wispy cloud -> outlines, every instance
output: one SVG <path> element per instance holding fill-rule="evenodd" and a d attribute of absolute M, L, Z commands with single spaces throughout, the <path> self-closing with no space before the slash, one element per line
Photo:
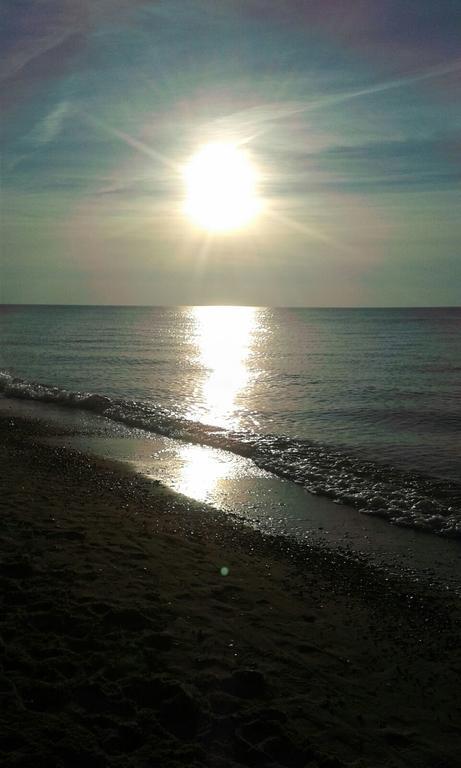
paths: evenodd
<path fill-rule="evenodd" d="M 342 102 L 373 95 L 387 91 L 407 87 L 423 81 L 441 77 L 457 72 L 461 72 L 461 57 L 449 62 L 444 62 L 438 65 L 408 76 L 403 76 L 372 85 L 359 89 L 348 91 L 338 94 L 334 94 L 309 105 L 305 104 L 305 109 L 307 110 L 332 104 L 338 104 Z"/>
<path fill-rule="evenodd" d="M 61 75 L 72 61 L 77 53 L 83 49 L 92 30 L 108 16 L 113 21 L 122 10 L 128 12 L 139 4 L 140 0 L 21 0 L 2 0 L 0 42 L 2 49 L 2 56 L 0 62 L 0 98 L 3 106 L 8 106 L 21 98 L 24 88 L 33 87 L 43 79 Z"/>
<path fill-rule="evenodd" d="M 73 110 L 72 104 L 65 99 L 58 104 L 43 118 L 39 122 L 27 136 L 28 141 L 35 145 L 42 146 L 52 142 L 60 133 L 67 118 Z"/>
<path fill-rule="evenodd" d="M 6 1 L 3 7 L 3 52 L 0 70 L 0 82 L 17 77 L 24 68 L 36 59 L 46 54 L 64 43 L 67 38 L 76 34 L 83 33 L 88 27 L 88 3 L 84 0 L 76 4 L 70 0 L 45 0 L 38 2 L 31 0 L 21 3 Z"/>
<path fill-rule="evenodd" d="M 318 154 L 315 159 L 316 166 L 324 173 L 323 185 L 343 189 L 384 192 L 394 190 L 420 191 L 424 189 L 458 189 L 461 182 L 461 166 L 455 150 L 455 136 L 447 136 L 442 138 L 421 140 L 415 139 L 365 144 L 361 146 L 336 146 Z M 300 157 L 295 159 L 299 167 Z"/>
<path fill-rule="evenodd" d="M 238 130 L 243 135 L 247 132 L 250 139 L 264 131 L 264 126 L 299 114 L 312 112 L 358 99 L 362 99 L 382 93 L 398 89 L 408 88 L 421 82 L 446 76 L 454 73 L 461 72 L 461 57 L 451 61 L 442 63 L 410 75 L 383 81 L 355 89 L 334 92 L 307 100 L 294 100 L 256 105 L 227 115 L 216 120 L 213 124 L 212 128 L 234 131 Z"/>

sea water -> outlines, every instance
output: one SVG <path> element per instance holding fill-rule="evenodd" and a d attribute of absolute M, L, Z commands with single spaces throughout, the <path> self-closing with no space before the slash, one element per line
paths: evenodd
<path fill-rule="evenodd" d="M 36 400 L 96 412 L 110 419 L 192 444 L 199 443 L 249 457 L 256 466 L 303 486 L 312 493 L 341 502 L 361 512 L 398 524 L 447 536 L 461 536 L 461 308 L 391 309 L 282 309 L 243 307 L 87 307 L 7 306 L 0 313 L 0 392 L 8 397 Z"/>

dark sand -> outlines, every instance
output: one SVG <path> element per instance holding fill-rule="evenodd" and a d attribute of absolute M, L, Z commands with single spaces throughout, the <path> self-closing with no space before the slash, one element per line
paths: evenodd
<path fill-rule="evenodd" d="M 0 765 L 42 768 L 211 766 L 378 767 L 456 768 L 461 752 L 459 606 L 449 592 L 437 592 L 382 573 L 354 557 L 268 538 L 230 523 L 223 515 L 199 507 L 119 467 L 39 442 L 45 427 L 12 417 L 0 419 L 1 489 L 1 584 L 4 603 L 0 620 L 1 670 Z M 227 577 L 220 574 L 221 566 L 230 568 Z"/>

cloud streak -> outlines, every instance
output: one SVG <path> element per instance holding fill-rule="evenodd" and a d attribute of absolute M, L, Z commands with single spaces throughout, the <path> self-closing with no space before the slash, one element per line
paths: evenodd
<path fill-rule="evenodd" d="M 68 101 L 64 100 L 55 107 L 38 123 L 27 137 L 29 141 L 35 145 L 42 146 L 52 142 L 60 133 L 66 120 L 73 110 L 72 104 Z"/>
<path fill-rule="evenodd" d="M 62 75 L 78 54 L 84 49 L 93 29 L 107 18 L 115 20 L 124 12 L 129 12 L 139 4 L 140 0 L 25 0 L 21 3 L 16 0 L 2 0 L 1 8 L 0 43 L 2 50 L 0 65 L 0 102 L 4 108 L 13 105 L 20 100 L 24 92 L 46 79 Z"/>
<path fill-rule="evenodd" d="M 237 130 L 241 132 L 250 131 L 249 139 L 257 136 L 264 132 L 263 126 L 297 115 L 317 111 L 351 101 L 377 95 L 386 92 L 409 87 L 425 81 L 444 77 L 461 71 L 461 57 L 449 62 L 445 62 L 415 74 L 384 81 L 361 88 L 330 94 L 304 102 L 304 100 L 262 104 L 238 111 L 217 119 L 214 123 L 215 129 Z"/>
<path fill-rule="evenodd" d="M 2 36 L 3 48 L 2 63 L 0 69 L 0 81 L 5 81 L 11 78 L 17 78 L 22 70 L 35 60 L 60 46 L 71 36 L 86 33 L 89 25 L 88 3 L 84 2 L 75 3 L 70 0 L 44 0 L 44 2 L 33 2 L 29 1 L 24 3 L 6 2 L 3 7 L 2 21 L 4 31 Z"/>

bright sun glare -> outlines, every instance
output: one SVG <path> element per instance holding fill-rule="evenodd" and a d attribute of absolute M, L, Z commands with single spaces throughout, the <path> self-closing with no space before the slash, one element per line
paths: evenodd
<path fill-rule="evenodd" d="M 191 160 L 185 170 L 185 177 L 187 193 L 186 204 L 186 212 L 196 224 L 209 231 L 222 232 L 238 229 L 252 220 L 261 208 L 256 191 L 256 172 L 245 152 L 232 144 L 224 143 L 211 143 L 203 147 Z"/>

